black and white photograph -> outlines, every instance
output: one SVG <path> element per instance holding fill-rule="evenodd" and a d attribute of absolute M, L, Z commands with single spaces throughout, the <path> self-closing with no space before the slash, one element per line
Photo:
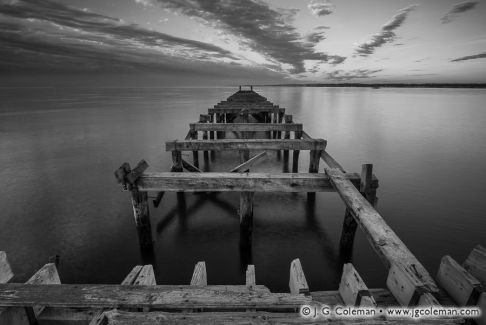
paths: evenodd
<path fill-rule="evenodd" d="M 303 324 L 486 324 L 486 3 L 482 0 L 0 0 L 0 267 L 0 325 Z"/>

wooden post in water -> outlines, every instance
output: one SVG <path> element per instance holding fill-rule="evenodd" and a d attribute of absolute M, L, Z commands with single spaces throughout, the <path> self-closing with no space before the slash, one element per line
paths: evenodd
<path fill-rule="evenodd" d="M 342 256 L 347 260 L 349 260 L 352 254 L 353 247 L 356 229 L 357 229 L 357 223 L 348 208 L 346 208 L 343 224 L 342 232 L 340 242 L 340 251 Z M 359 190 L 364 197 L 374 206 L 376 198 L 376 189 L 371 187 L 373 171 L 373 164 L 363 164 L 362 166 L 360 186 Z"/>
<path fill-rule="evenodd" d="M 289 171 L 289 150 L 284 150 L 283 153 L 283 171 L 284 173 L 288 173 Z M 292 119 L 292 115 L 285 115 L 285 123 L 288 124 L 293 123 Z M 290 131 L 285 132 L 284 130 L 284 139 L 290 139 Z"/>
<path fill-rule="evenodd" d="M 298 172 L 299 166 L 298 168 L 299 161 L 299 157 L 300 151 L 298 150 L 293 150 L 293 154 L 292 169 L 292 173 L 298 173 Z M 302 131 L 295 131 L 295 139 L 301 139 L 302 137 Z"/>
<path fill-rule="evenodd" d="M 204 151 L 203 153 L 204 165 L 204 171 L 208 171 L 209 169 L 209 153 L 208 151 Z M 208 118 L 207 115 L 202 114 L 201 113 L 199 122 L 203 123 L 207 123 L 208 122 Z M 203 131 L 203 140 L 208 140 L 208 133 L 207 131 Z"/>
<path fill-rule="evenodd" d="M 199 168 L 199 166 L 198 151 L 193 151 L 193 165 L 198 168 Z M 198 136 L 198 134 L 196 130 L 192 129 L 190 131 L 190 135 L 191 139 L 196 140 L 197 140 Z"/>
<path fill-rule="evenodd" d="M 254 192 L 240 192 L 240 205 L 239 209 L 240 225 L 240 247 L 245 248 L 251 249 L 251 238 L 253 222 L 253 200 Z"/>
<path fill-rule="evenodd" d="M 309 173 L 318 173 L 320 159 L 321 151 L 323 150 L 310 150 L 309 170 Z M 308 199 L 315 199 L 315 192 L 308 192 Z"/>
<path fill-rule="evenodd" d="M 209 133 L 209 137 L 212 141 L 213 140 L 217 137 L 215 136 L 216 132 L 214 131 L 210 131 Z M 209 115 L 209 121 L 210 123 L 214 123 L 215 121 L 215 116 L 216 115 L 213 114 Z M 211 150 L 210 153 L 211 162 L 214 162 L 215 156 L 215 151 L 213 150 Z"/>

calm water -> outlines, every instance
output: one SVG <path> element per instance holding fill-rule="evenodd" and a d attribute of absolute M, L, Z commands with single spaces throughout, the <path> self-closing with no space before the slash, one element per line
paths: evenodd
<path fill-rule="evenodd" d="M 239 251 L 238 193 L 224 193 L 208 198 L 186 194 L 186 209 L 178 209 L 175 193 L 167 194 L 158 209 L 150 210 L 156 244 L 154 257 L 142 257 L 139 250 L 129 197 L 114 180 L 113 171 L 127 160 L 133 165 L 143 158 L 148 162 L 152 171 L 167 171 L 171 164 L 170 155 L 165 152 L 164 140 L 185 138 L 189 123 L 194 121 L 211 106 L 233 93 L 235 88 L 106 88 L 102 89 L 0 88 L 0 192 L 0 249 L 7 251 L 18 281 L 24 281 L 52 255 L 61 255 L 60 273 L 62 281 L 68 283 L 119 283 L 134 265 L 153 259 L 159 284 L 189 284 L 194 264 L 200 260 L 206 260 L 209 284 L 244 284 L 245 256 Z M 455 89 L 259 88 L 259 92 L 275 103 L 286 108 L 311 136 L 327 139 L 329 152 L 349 171 L 360 171 L 362 163 L 373 163 L 380 181 L 378 209 L 387 221 L 434 276 L 441 257 L 447 253 L 461 262 L 476 244 L 486 245 L 486 168 L 486 90 Z M 336 289 L 342 266 L 337 249 L 345 207 L 335 192 L 318 194 L 314 207 L 308 203 L 305 194 L 268 194 L 256 193 L 252 260 L 256 267 L 257 282 L 278 291 L 287 291 L 289 262 L 297 256 L 301 259 L 311 290 Z M 384 286 L 385 269 L 362 234 L 358 229 L 353 261 L 367 283 L 372 287 Z M 224 170 L 238 163 L 235 155 L 217 156 L 218 170 Z M 270 154 L 270 160 L 261 165 L 259 170 L 271 170 L 275 156 Z M 308 157 L 301 155 L 301 171 L 306 170 Z"/>

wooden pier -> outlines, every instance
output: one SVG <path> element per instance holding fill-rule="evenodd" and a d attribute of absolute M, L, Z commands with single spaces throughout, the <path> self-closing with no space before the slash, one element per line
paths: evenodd
<path fill-rule="evenodd" d="M 180 324 L 309 324 L 319 322 L 342 324 L 408 324 L 414 321 L 407 319 L 388 319 L 384 316 L 360 319 L 324 318 L 310 318 L 301 316 L 303 306 L 335 306 L 340 305 L 385 308 L 391 306 L 481 306 L 486 311 L 486 248 L 476 246 L 462 265 L 445 255 L 435 278 L 430 274 L 388 225 L 376 209 L 378 181 L 370 164 L 363 164 L 360 173 L 347 172 L 326 150 L 327 140 L 313 138 L 305 132 L 302 124 L 296 123 L 286 111 L 250 89 L 245 91 L 240 87 L 239 91 L 199 116 L 196 122 L 190 123 L 186 139 L 167 141 L 164 148 L 172 154 L 172 167 L 170 172 L 146 172 L 148 165 L 143 159 L 133 169 L 127 162 L 114 172 L 116 179 L 130 195 L 136 227 L 141 247 L 150 250 L 153 244 L 150 210 L 159 206 L 165 192 L 177 192 L 181 200 L 186 192 L 240 192 L 239 212 L 241 245 L 246 249 L 251 249 L 254 212 L 252 199 L 261 192 L 305 192 L 311 200 L 316 192 L 337 192 L 346 206 L 339 249 L 345 255 L 352 252 L 355 231 L 359 226 L 388 271 L 385 289 L 369 289 L 352 263 L 344 264 L 341 280 L 334 291 L 312 291 L 307 282 L 304 267 L 297 257 L 289 266 L 289 293 L 274 293 L 258 282 L 258 268 L 251 264 L 246 267 L 246 284 L 209 285 L 205 261 L 198 262 L 186 285 L 157 285 L 151 264 L 135 266 L 120 285 L 78 285 L 62 284 L 54 263 L 45 264 L 26 284 L 10 283 L 13 273 L 5 252 L 0 252 L 0 324 Z M 223 151 L 239 151 L 239 159 L 230 170 L 207 172 L 211 154 Z M 263 173 L 253 172 L 255 165 L 267 156 L 267 151 L 276 151 L 283 160 L 283 173 Z M 457 318 L 421 319 L 420 324 L 447 324 L 464 323 L 465 319 Z M 309 164 L 304 173 L 299 172 L 299 158 L 302 151 L 309 152 Z M 192 161 L 183 160 L 182 151 L 192 152 Z M 154 193 L 153 208 L 149 203 L 149 193 Z M 486 324 L 486 317 L 474 320 L 479 324 Z M 318 172 L 321 160 L 325 163 L 324 172 Z M 227 134 L 237 135 L 235 139 L 228 139 Z M 202 150 L 203 164 L 198 160 Z"/>

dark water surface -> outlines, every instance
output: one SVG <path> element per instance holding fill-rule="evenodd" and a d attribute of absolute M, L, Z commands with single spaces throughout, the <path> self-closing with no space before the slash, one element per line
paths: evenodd
<path fill-rule="evenodd" d="M 61 255 L 60 274 L 64 283 L 119 283 L 134 265 L 150 260 L 140 254 L 129 197 L 114 180 L 113 171 L 125 161 L 135 164 L 143 157 L 151 166 L 149 171 L 168 171 L 171 164 L 170 154 L 165 152 L 164 141 L 186 137 L 189 122 L 193 122 L 210 107 L 234 92 L 235 88 L 0 88 L 0 249 L 7 251 L 18 281 L 24 281 L 52 255 Z M 309 135 L 328 139 L 328 151 L 349 171 L 360 171 L 362 163 L 373 163 L 380 182 L 378 210 L 390 225 L 431 273 L 435 275 L 441 257 L 447 253 L 461 262 L 476 244 L 486 245 L 486 91 L 460 89 L 272 88 L 259 88 L 259 92 L 294 116 L 294 121 L 302 122 Z M 342 266 L 338 251 L 338 244 L 345 207 L 336 193 L 320 193 L 314 205 L 309 203 L 305 194 L 268 194 L 256 193 L 252 260 L 256 267 L 257 282 L 278 291 L 287 291 L 290 260 L 299 257 L 312 290 L 337 289 Z M 159 208 L 150 210 L 156 246 L 153 256 L 158 284 L 189 284 L 195 262 L 206 260 L 209 284 L 244 284 L 245 257 L 239 251 L 238 193 L 223 193 L 207 198 L 191 194 L 186 194 L 186 208 L 179 211 L 175 193 L 168 193 Z M 359 229 L 352 261 L 370 287 L 384 286 L 386 271 Z M 236 155 L 224 154 L 217 157 L 219 171 L 237 165 Z M 276 155 L 271 154 L 269 159 L 259 167 L 259 171 L 279 171 L 280 166 L 272 167 Z M 301 172 L 307 169 L 308 155 L 301 154 Z"/>

